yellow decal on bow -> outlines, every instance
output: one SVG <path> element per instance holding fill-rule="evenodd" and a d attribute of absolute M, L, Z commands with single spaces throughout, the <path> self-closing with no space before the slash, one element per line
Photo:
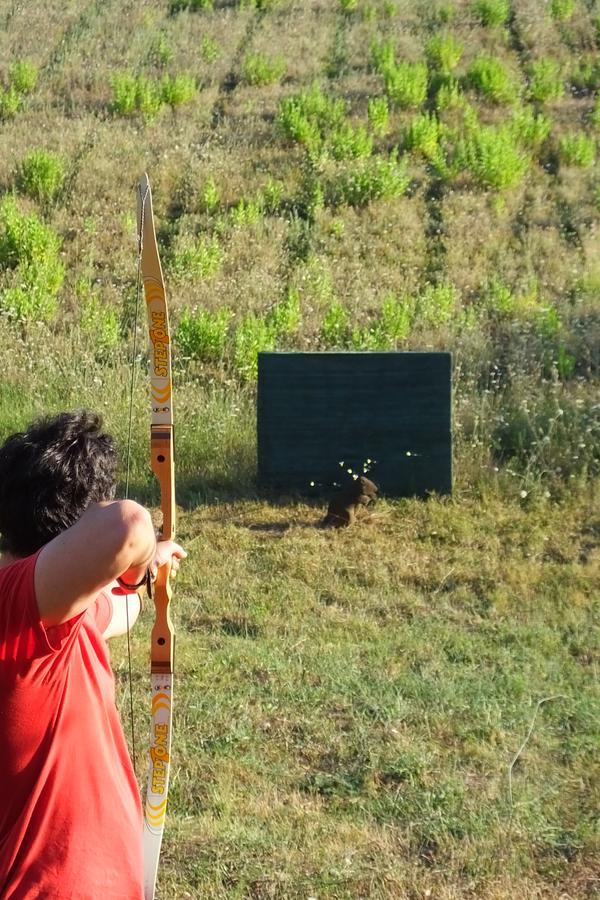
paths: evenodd
<path fill-rule="evenodd" d="M 168 735 L 168 726 L 165 724 L 159 724 L 155 726 L 154 732 L 155 742 L 151 749 L 150 754 L 153 766 L 152 773 L 152 791 L 157 794 L 164 794 L 166 786 L 166 780 L 168 772 L 168 766 L 170 759 L 167 747 Z"/>
<path fill-rule="evenodd" d="M 149 330 L 150 337 L 153 347 L 154 375 L 158 377 L 168 377 L 168 365 L 169 337 L 166 325 L 166 314 L 164 310 L 158 310 L 151 313 L 152 325 Z"/>

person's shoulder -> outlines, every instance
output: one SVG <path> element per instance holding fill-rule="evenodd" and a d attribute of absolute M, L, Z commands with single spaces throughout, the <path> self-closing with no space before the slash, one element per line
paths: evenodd
<path fill-rule="evenodd" d="M 11 559 L 6 559 L 0 562 L 0 591 L 8 586 L 24 586 L 33 587 L 33 575 L 40 550 L 26 557 Z"/>

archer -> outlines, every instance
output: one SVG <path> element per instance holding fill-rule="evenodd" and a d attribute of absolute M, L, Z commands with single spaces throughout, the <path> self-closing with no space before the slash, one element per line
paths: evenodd
<path fill-rule="evenodd" d="M 85 411 L 42 420 L 7 439 L 0 451 L 0 719 L 3 724 L 2 799 L 0 806 L 0 896 L 5 900 L 76 898 L 80 900 L 143 900 L 142 809 L 138 787 L 115 703 L 114 681 L 106 639 L 125 633 L 138 617 L 141 601 L 136 592 L 160 566 L 171 560 L 175 571 L 186 552 L 173 541 L 157 542 L 148 510 L 130 500 L 116 500 L 116 450 L 112 438 L 101 430 L 101 418 Z"/>

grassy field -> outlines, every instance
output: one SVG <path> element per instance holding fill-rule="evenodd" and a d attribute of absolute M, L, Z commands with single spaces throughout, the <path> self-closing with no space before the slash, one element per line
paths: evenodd
<path fill-rule="evenodd" d="M 77 406 L 97 408 L 125 450 L 133 333 L 145 340 L 145 322 L 136 323 L 135 185 L 143 170 L 150 175 L 174 333 L 179 535 L 190 554 L 176 587 L 177 669 L 172 790 L 158 891 L 161 898 L 359 898 L 517 900 L 586 900 L 599 895 L 599 554 L 600 120 L 600 3 L 593 0 L 228 0 L 9 2 L 0 3 L 0 336 L 5 347 L 0 387 L 0 435 L 8 434 L 39 414 Z M 455 490 L 452 499 L 382 500 L 369 520 L 341 533 L 316 529 L 323 510 L 296 497 L 264 497 L 255 484 L 255 384 L 257 352 L 271 349 L 452 350 L 454 360 Z M 132 495 L 152 505 L 158 498 L 148 470 L 149 405 L 144 352 L 139 352 L 133 394 Z M 149 609 L 133 640 L 138 770 L 143 781 L 148 694 Z M 125 648 L 116 642 L 114 657 L 125 715 L 127 675 Z"/>

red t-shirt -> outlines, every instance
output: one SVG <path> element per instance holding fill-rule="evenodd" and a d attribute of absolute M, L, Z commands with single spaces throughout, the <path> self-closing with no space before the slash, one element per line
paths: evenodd
<path fill-rule="evenodd" d="M 111 597 L 103 593 L 86 612 L 61 625 L 45 629 L 40 620 L 34 589 L 35 555 L 0 570 L 0 727 L 2 732 L 0 770 L 0 893 L 1 900 L 100 900 L 143 900 L 142 813 L 139 793 L 115 704 L 114 685 L 107 645 L 101 634 L 113 615 Z"/>

